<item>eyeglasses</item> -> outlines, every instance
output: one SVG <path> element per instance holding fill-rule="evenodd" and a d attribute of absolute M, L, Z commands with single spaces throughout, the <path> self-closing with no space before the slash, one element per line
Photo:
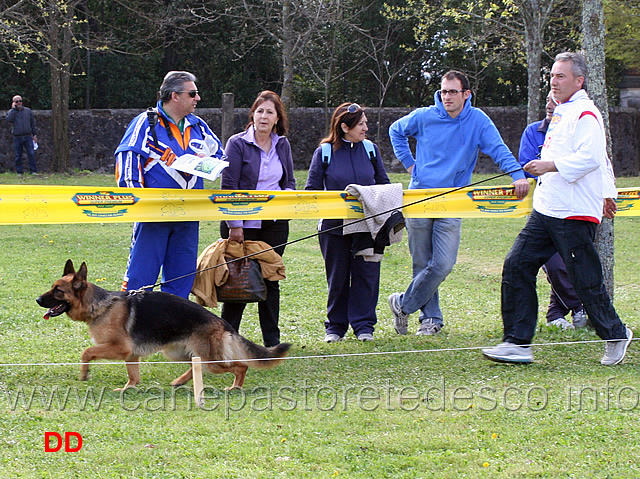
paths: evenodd
<path fill-rule="evenodd" d="M 453 96 L 457 96 L 460 93 L 462 93 L 467 90 L 465 89 L 460 90 L 454 89 L 450 89 L 452 90 L 439 90 L 441 96 L 443 97 L 447 95 Z"/>
<path fill-rule="evenodd" d="M 192 90 L 188 91 L 176 91 L 176 93 L 188 93 L 191 98 L 195 98 L 197 94 L 198 96 L 199 91 L 197 90 Z"/>
<path fill-rule="evenodd" d="M 15 100 L 16 103 L 21 103 L 24 101 L 22 100 Z"/>
<path fill-rule="evenodd" d="M 359 104 L 353 103 L 347 107 L 346 110 L 347 112 L 351 113 L 355 113 L 362 108 L 358 105 Z"/>

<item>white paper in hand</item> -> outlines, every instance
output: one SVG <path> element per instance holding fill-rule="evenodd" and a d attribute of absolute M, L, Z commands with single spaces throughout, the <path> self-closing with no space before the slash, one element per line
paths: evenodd
<path fill-rule="evenodd" d="M 220 160 L 209 156 L 201 157 L 190 154 L 185 154 L 176 158 L 171 167 L 177 170 L 205 178 L 213 181 L 218 178 L 224 168 L 230 165 L 227 161 Z"/>

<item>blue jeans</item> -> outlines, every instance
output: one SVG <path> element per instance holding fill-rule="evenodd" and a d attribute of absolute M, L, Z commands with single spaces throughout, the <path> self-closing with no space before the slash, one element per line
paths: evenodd
<path fill-rule="evenodd" d="M 588 221 L 559 219 L 543 215 L 534 210 L 516 239 L 506 258 L 503 266 L 501 303 L 504 332 L 503 340 L 517 344 L 530 344 L 534 336 L 538 312 L 538 301 L 536 289 L 536 277 L 541 266 L 549 260 L 557 251 L 565 262 L 569 277 L 598 336 L 605 340 L 626 338 L 626 329 L 616 312 L 604 285 L 601 264 L 594 243 L 597 224 Z"/>
<path fill-rule="evenodd" d="M 420 321 L 429 318 L 434 319 L 433 323 L 443 325 L 443 317 L 439 303 L 438 288 L 451 271 L 456 262 L 461 233 L 461 218 L 406 218 L 409 242 L 409 246 L 413 264 L 413 279 L 402 297 L 401 310 L 408 314 L 420 310 Z"/>
<path fill-rule="evenodd" d="M 36 173 L 36 163 L 33 142 L 33 137 L 30 135 L 24 135 L 20 136 L 14 136 L 13 141 L 15 157 L 16 172 L 21 175 L 23 172 L 22 151 L 25 150 L 28 160 L 31 173 Z"/>

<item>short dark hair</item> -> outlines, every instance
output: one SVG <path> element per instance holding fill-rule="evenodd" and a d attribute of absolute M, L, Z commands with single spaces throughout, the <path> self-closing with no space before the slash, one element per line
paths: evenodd
<path fill-rule="evenodd" d="M 575 52 L 563 52 L 556 55 L 555 62 L 571 62 L 572 66 L 572 71 L 575 77 L 582 76 L 584 79 L 582 88 L 586 90 L 587 88 L 587 82 L 588 70 L 585 58 L 583 54 Z"/>
<path fill-rule="evenodd" d="M 246 127 L 247 128 L 254 124 L 253 115 L 258 107 L 265 101 L 271 101 L 274 103 L 278 117 L 278 120 L 274 126 L 275 133 L 283 137 L 288 133 L 289 123 L 287 115 L 283 102 L 277 93 L 269 90 L 266 90 L 259 93 L 250 110 L 248 115 L 249 117 L 249 122 Z"/>
<path fill-rule="evenodd" d="M 470 83 L 468 78 L 465 74 L 460 71 L 456 70 L 451 70 L 442 75 L 442 80 L 446 79 L 448 80 L 452 80 L 456 79 L 460 81 L 462 86 L 462 90 L 470 90 Z"/>
<path fill-rule="evenodd" d="M 184 71 L 170 71 L 165 76 L 159 91 L 159 100 L 164 103 L 170 101 L 173 92 L 182 92 L 184 83 L 189 82 L 196 82 L 197 80 L 194 74 Z"/>

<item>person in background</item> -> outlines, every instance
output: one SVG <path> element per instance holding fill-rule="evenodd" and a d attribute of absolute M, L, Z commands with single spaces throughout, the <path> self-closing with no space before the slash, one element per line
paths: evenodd
<path fill-rule="evenodd" d="M 37 171 L 34 147 L 37 142 L 37 134 L 35 118 L 31 109 L 23 106 L 23 98 L 19 95 L 15 95 L 12 99 L 12 105 L 6 117 L 6 121 L 12 125 L 12 130 L 16 171 L 18 175 L 23 175 L 23 166 L 22 155 L 24 150 L 27 157 L 31 174 L 37 174 Z"/>
<path fill-rule="evenodd" d="M 165 76 L 160 88 L 156 111 L 141 113 L 132 120 L 115 152 L 115 176 L 119 187 L 152 188 L 203 189 L 203 179 L 174 169 L 170 166 L 176 158 L 184 154 L 202 155 L 202 150 L 190 147 L 191 140 L 199 140 L 212 146 L 208 156 L 220 158 L 223 152 L 221 142 L 202 119 L 192 114 L 201 98 L 196 86 L 196 78 L 192 73 L 181 71 L 171 71 Z M 195 221 L 181 222 L 134 222 L 129 258 L 122 287 L 123 292 L 155 284 L 162 269 L 163 291 L 188 298 L 193 284 L 198 252 L 199 223 Z"/>
<path fill-rule="evenodd" d="M 538 177 L 533 199 L 533 210 L 505 259 L 502 277 L 501 306 L 504 332 L 503 342 L 492 348 L 483 349 L 484 356 L 494 361 L 513 363 L 529 363 L 533 361 L 531 342 L 535 334 L 538 310 L 536 279 L 539 268 L 558 251 L 565 263 L 569 276 L 594 328 L 597 335 L 606 342 L 602 365 L 615 365 L 623 361 L 634 334 L 619 318 L 605 287 L 601 263 L 594 242 L 597 227 L 603 215 L 611 219 L 616 211 L 615 199 L 617 195 L 611 164 L 608 159 L 604 126 L 601 114 L 586 93 L 587 67 L 583 54 L 566 52 L 557 55 L 551 70 L 551 89 L 554 100 L 558 103 L 546 135 L 540 158 L 524 165 L 527 172 Z"/>
<path fill-rule="evenodd" d="M 564 330 L 585 327 L 587 323 L 587 316 L 583 306 L 578 297 L 568 275 L 565 264 L 560 255 L 556 253 L 542 267 L 551 286 L 550 300 L 546 317 L 548 326 L 560 328 Z M 523 166 L 535 159 L 539 159 L 545 136 L 556 106 L 550 91 L 546 99 L 546 115 L 543 120 L 532 123 L 525 128 L 521 137 L 518 161 Z M 571 312 L 572 314 L 572 322 L 567 321 L 564 317 Z M 535 178 L 527 172 L 527 177 Z"/>
<path fill-rule="evenodd" d="M 502 139 L 495 125 L 483 111 L 472 106 L 469 79 L 461 72 L 452 69 L 441 78 L 441 89 L 434 94 L 435 105 L 417 109 L 393 123 L 389 129 L 390 140 L 397 158 L 411 174 L 409 189 L 464 187 L 469 184 L 480 151 L 490 156 L 501 169 L 512 177 L 516 196 L 520 199 L 526 196 L 529 190 L 529 184 L 519 164 Z M 413 279 L 404 293 L 392 293 L 388 300 L 393 317 L 394 328 L 398 334 L 406 334 L 409 315 L 420 310 L 420 326 L 416 335 L 433 335 L 439 333 L 444 323 L 439 301 L 438 289 L 455 265 L 461 236 L 461 218 L 406 218 L 409 246 L 413 263 Z M 416 139 L 415 159 L 409 145 L 409 136 Z"/>
<path fill-rule="evenodd" d="M 320 232 L 333 229 L 318 236 L 324 261 L 328 288 L 326 331 L 324 341 L 330 343 L 344 340 L 350 324 L 358 340 L 373 341 L 374 328 L 377 321 L 376 312 L 379 290 L 380 262 L 366 261 L 362 256 L 354 255 L 354 234 L 343 234 L 343 219 L 322 219 L 317 226 Z M 371 143 L 375 149 L 375 160 L 371 158 L 364 145 L 368 127 L 364 108 L 354 103 L 343 103 L 335 109 L 332 116 L 329 136 L 323 139 L 313 154 L 305 190 L 331 190 L 344 191 L 347 185 L 354 184 L 365 186 L 390 183 L 378 147 Z M 327 158 L 323 157 L 322 144 L 330 144 L 330 153 Z"/>
<path fill-rule="evenodd" d="M 254 102 L 249 112 L 249 122 L 245 131 L 231 136 L 226 145 L 224 158 L 230 165 L 222 171 L 221 189 L 246 191 L 251 190 L 295 190 L 295 182 L 290 144 L 286 136 L 289 126 L 287 115 L 281 99 L 275 92 L 266 90 L 260 93 Z M 223 238 L 242 243 L 245 239 L 262 241 L 273 247 L 278 246 L 275 250 L 279 255 L 283 255 L 289 232 L 289 220 L 230 220 L 221 222 L 220 233 Z M 267 296 L 266 300 L 258 303 L 259 320 L 265 347 L 271 347 L 280 343 L 279 315 L 280 307 L 280 295 L 279 282 L 266 280 Z M 223 303 L 222 317 L 238 331 L 246 303 Z"/>

